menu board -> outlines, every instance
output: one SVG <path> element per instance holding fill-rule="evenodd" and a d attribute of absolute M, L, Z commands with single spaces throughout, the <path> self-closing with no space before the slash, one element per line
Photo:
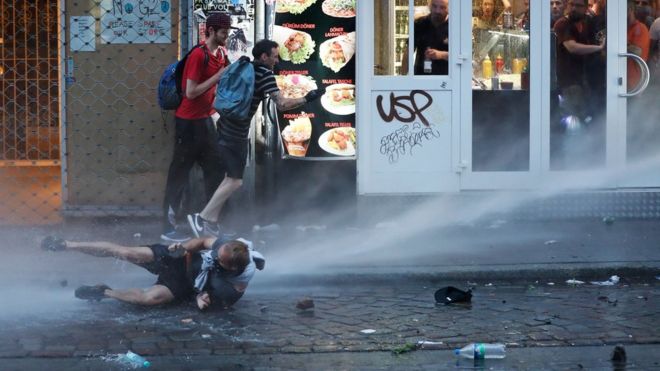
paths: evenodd
<path fill-rule="evenodd" d="M 327 90 L 320 99 L 293 110 L 277 113 L 277 119 L 284 157 L 294 159 L 328 160 L 356 159 L 355 104 L 355 47 L 356 43 L 355 24 L 356 0 L 277 0 L 275 21 L 270 38 L 279 44 L 280 62 L 275 72 L 279 89 L 284 97 L 295 98 L 304 97 L 309 91 L 322 87 Z"/>

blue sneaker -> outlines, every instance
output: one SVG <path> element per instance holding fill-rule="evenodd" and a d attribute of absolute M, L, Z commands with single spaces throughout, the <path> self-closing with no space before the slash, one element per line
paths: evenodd
<path fill-rule="evenodd" d="M 164 241 L 172 243 L 180 243 L 185 242 L 191 239 L 190 236 L 186 235 L 175 230 L 174 230 L 161 234 L 160 238 Z"/>

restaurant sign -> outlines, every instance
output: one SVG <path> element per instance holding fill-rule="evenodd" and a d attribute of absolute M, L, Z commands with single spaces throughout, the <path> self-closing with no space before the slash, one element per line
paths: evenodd
<path fill-rule="evenodd" d="M 321 98 L 292 111 L 278 112 L 277 119 L 282 146 L 283 157 L 292 159 L 335 160 L 356 158 L 355 101 L 355 47 L 356 43 L 355 20 L 355 0 L 327 0 L 321 1 L 277 0 L 276 5 L 276 15 L 271 38 L 279 44 L 280 62 L 276 77 L 278 86 L 283 96 L 290 98 L 301 98 L 314 89 L 325 88 L 326 92 Z"/>

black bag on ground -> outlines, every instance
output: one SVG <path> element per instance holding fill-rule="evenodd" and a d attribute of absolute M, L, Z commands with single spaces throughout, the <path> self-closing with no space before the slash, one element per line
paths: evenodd
<path fill-rule="evenodd" d="M 434 295 L 437 304 L 442 304 L 463 303 L 467 303 L 471 302 L 472 294 L 471 290 L 465 291 L 456 288 L 451 286 L 447 286 L 449 287 L 444 287 L 437 290 Z"/>

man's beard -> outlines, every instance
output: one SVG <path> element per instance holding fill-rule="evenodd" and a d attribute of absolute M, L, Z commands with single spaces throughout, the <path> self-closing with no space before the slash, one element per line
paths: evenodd
<path fill-rule="evenodd" d="M 445 18 L 445 17 L 438 14 L 431 14 L 430 17 L 432 24 L 436 26 L 441 24 L 444 22 Z"/>
<path fill-rule="evenodd" d="M 573 22 L 577 22 L 582 20 L 586 16 L 583 14 L 572 12 L 568 15 L 568 19 Z"/>

